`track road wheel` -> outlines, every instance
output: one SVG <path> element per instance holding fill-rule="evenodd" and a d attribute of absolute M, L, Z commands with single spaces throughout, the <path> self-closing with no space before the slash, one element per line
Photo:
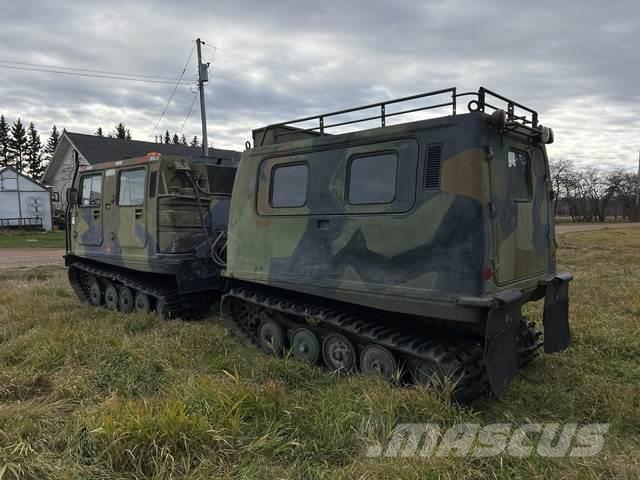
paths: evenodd
<path fill-rule="evenodd" d="M 394 380 L 398 368 L 396 360 L 392 353 L 384 347 L 377 345 L 368 345 L 361 353 L 360 361 L 361 369 L 365 374 L 379 376 L 388 381 Z"/>
<path fill-rule="evenodd" d="M 151 308 L 151 303 L 148 295 L 142 292 L 136 292 L 134 299 L 134 309 L 138 312 L 142 313 L 146 313 L 150 312 Z"/>
<path fill-rule="evenodd" d="M 263 350 L 268 354 L 279 355 L 282 353 L 284 346 L 284 333 L 281 327 L 274 320 L 265 320 L 260 324 L 259 334 L 260 344 Z"/>
<path fill-rule="evenodd" d="M 348 373 L 354 371 L 356 367 L 356 351 L 352 343 L 345 336 L 335 333 L 328 336 L 324 339 L 322 350 L 323 358 L 327 368 L 331 371 L 339 371 L 344 373 Z"/>
<path fill-rule="evenodd" d="M 320 354 L 320 344 L 315 334 L 307 328 L 298 328 L 293 334 L 291 341 L 292 347 L 292 354 L 296 359 L 314 364 L 317 362 Z"/>
<path fill-rule="evenodd" d="M 131 289 L 127 287 L 121 287 L 119 294 L 119 309 L 124 313 L 129 313 L 133 310 L 134 304 L 134 298 L 133 293 Z"/>
<path fill-rule="evenodd" d="M 103 295 L 102 290 L 97 280 L 94 279 L 91 283 L 89 289 L 89 303 L 94 306 L 101 306 L 103 299 Z"/>
<path fill-rule="evenodd" d="M 105 289 L 105 305 L 108 309 L 113 310 L 118 310 L 119 302 L 119 297 L 117 288 L 113 285 L 109 284 Z"/>

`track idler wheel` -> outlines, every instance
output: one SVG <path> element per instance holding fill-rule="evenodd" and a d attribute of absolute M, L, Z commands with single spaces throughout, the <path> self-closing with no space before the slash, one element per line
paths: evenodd
<path fill-rule="evenodd" d="M 284 348 L 284 343 L 285 339 L 283 329 L 274 320 L 266 320 L 261 323 L 259 330 L 259 338 L 261 347 L 267 354 L 280 355 Z"/>
<path fill-rule="evenodd" d="M 144 313 L 149 313 L 151 310 L 151 302 L 148 295 L 142 292 L 136 292 L 134 299 L 134 308 L 137 312 Z"/>
<path fill-rule="evenodd" d="M 345 373 L 353 372 L 356 367 L 356 351 L 351 341 L 341 334 L 334 333 L 326 337 L 323 343 L 322 352 L 324 361 L 328 369 L 333 372 L 338 371 Z"/>
<path fill-rule="evenodd" d="M 361 369 L 364 373 L 370 375 L 379 376 L 390 382 L 397 377 L 398 367 L 397 361 L 391 352 L 382 346 L 376 345 L 367 345 L 361 353 L 360 362 Z"/>
<path fill-rule="evenodd" d="M 110 284 L 105 288 L 105 295 L 104 293 L 105 301 L 105 305 L 108 309 L 116 311 L 119 305 L 119 296 L 117 288 L 114 285 Z"/>
<path fill-rule="evenodd" d="M 134 298 L 133 293 L 131 289 L 127 287 L 121 287 L 119 294 L 119 308 L 121 312 L 125 313 L 129 313 L 133 311 L 134 305 Z"/>
<path fill-rule="evenodd" d="M 102 287 L 101 289 L 100 285 L 97 280 L 93 279 L 89 287 L 88 297 L 89 299 L 89 303 L 94 306 L 101 306 L 103 299 Z"/>
<path fill-rule="evenodd" d="M 310 330 L 305 328 L 298 328 L 293 334 L 291 341 L 293 355 L 296 359 L 314 364 L 317 362 L 320 355 L 320 344 L 318 339 L 314 333 Z"/>

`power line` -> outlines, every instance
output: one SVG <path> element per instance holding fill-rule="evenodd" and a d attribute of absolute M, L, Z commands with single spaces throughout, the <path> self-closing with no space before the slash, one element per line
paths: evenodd
<path fill-rule="evenodd" d="M 186 116 L 182 124 L 179 134 L 182 134 L 183 130 L 188 119 L 192 111 L 196 99 L 198 95 L 198 91 L 197 90 L 194 94 L 190 107 Z"/>
<path fill-rule="evenodd" d="M 15 65 L 36 67 L 50 69 L 66 70 L 84 72 L 131 77 L 135 77 L 155 79 L 171 81 L 172 83 L 178 80 L 177 78 L 160 76 L 156 75 L 140 74 L 99 70 L 83 68 L 59 66 L 59 65 L 38 64 L 34 63 L 12 61 L 6 60 L 0 60 L 0 63 Z"/>
<path fill-rule="evenodd" d="M 246 56 L 230 50 L 226 48 L 223 48 L 209 42 L 205 43 L 205 47 L 211 48 L 215 50 L 217 49 L 239 58 L 246 61 L 262 67 L 288 76 L 293 74 L 289 71 L 286 71 L 273 66 L 266 63 L 257 61 L 250 58 Z M 314 84 L 318 86 L 323 87 L 323 85 L 318 82 L 308 79 L 303 80 L 307 83 Z M 225 80 L 232 81 L 223 77 L 219 77 Z"/>
<path fill-rule="evenodd" d="M 170 97 L 162 112 L 160 117 L 156 123 L 150 135 L 153 136 L 159 124 L 163 118 L 169 105 L 171 102 L 176 92 L 178 87 L 181 83 L 183 77 L 186 71 L 193 54 L 196 44 L 195 46 L 195 42 L 191 50 L 182 72 L 178 80 L 175 85 Z"/>
<path fill-rule="evenodd" d="M 4 65 L 0 65 L 0 68 L 24 71 L 32 71 L 67 75 L 84 77 L 99 78 L 112 79 L 124 81 L 129 81 L 142 83 L 163 84 L 168 84 L 173 85 L 175 81 L 156 80 L 141 78 L 129 78 L 120 76 L 84 73 L 77 72 L 28 67 L 23 67 Z M 179 84 L 187 85 L 192 82 L 181 82 L 180 80 Z"/>

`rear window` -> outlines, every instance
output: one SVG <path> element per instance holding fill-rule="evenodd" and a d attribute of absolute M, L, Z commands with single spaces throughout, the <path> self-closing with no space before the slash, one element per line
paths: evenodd
<path fill-rule="evenodd" d="M 351 161 L 349 173 L 348 202 L 352 204 L 379 204 L 390 203 L 395 199 L 396 191 L 397 155 L 388 153 L 366 156 L 356 157 Z"/>
<path fill-rule="evenodd" d="M 511 196 L 514 201 L 522 201 L 526 202 L 531 200 L 531 172 L 529 155 L 525 152 L 517 150 L 510 150 L 508 153 L 508 171 L 511 190 Z"/>
<path fill-rule="evenodd" d="M 308 168 L 307 164 L 296 164 L 294 165 L 275 166 L 272 172 L 272 183 L 270 205 L 275 208 L 296 207 L 301 207 L 306 204 L 307 192 Z"/>

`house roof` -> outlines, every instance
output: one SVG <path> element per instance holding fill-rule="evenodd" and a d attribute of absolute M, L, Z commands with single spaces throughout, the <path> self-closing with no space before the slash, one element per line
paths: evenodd
<path fill-rule="evenodd" d="M 69 132 L 64 133 L 74 146 L 90 164 L 94 164 L 145 155 L 150 152 L 156 152 L 168 155 L 202 156 L 202 148 L 196 147 L 131 140 L 127 140 Z M 241 154 L 235 151 L 210 148 L 208 152 L 210 157 L 230 158 L 239 160 Z"/>

